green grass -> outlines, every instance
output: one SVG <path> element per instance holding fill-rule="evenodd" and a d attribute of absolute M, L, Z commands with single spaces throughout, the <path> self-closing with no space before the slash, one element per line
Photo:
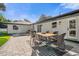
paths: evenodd
<path fill-rule="evenodd" d="M 1 31 L 2 35 L 0 35 L 0 46 L 1 46 L 7 42 L 10 37 L 7 33 L 8 32 L 2 32 Z"/>
<path fill-rule="evenodd" d="M 2 33 L 2 37 L 4 35 L 8 35 L 8 33 L 7 32 L 0 32 L 1 33 Z"/>
<path fill-rule="evenodd" d="M 7 42 L 10 37 L 11 36 L 0 36 L 0 46 L 1 46 Z"/>

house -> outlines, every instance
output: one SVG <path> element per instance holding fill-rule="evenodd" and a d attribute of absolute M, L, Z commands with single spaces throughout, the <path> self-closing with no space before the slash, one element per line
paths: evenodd
<path fill-rule="evenodd" d="M 2 23 L 2 26 L 0 23 L 0 31 L 4 31 L 8 32 L 8 34 L 21 33 L 26 33 L 27 31 L 32 29 L 32 23 L 30 22 L 20 21 L 16 21 L 18 22 L 12 22 Z"/>
<path fill-rule="evenodd" d="M 66 33 L 65 39 L 73 40 L 74 41 L 79 41 L 79 10 L 76 10 L 63 14 L 57 16 L 44 18 L 43 16 L 43 20 L 39 21 L 38 20 L 35 24 L 34 22 L 34 30 L 38 32 L 42 32 L 51 31 L 49 32 L 59 34 Z M 42 19 L 42 18 L 41 17 L 41 19 Z"/>

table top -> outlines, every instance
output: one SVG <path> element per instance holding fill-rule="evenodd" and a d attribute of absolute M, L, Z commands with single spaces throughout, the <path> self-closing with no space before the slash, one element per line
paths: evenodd
<path fill-rule="evenodd" d="M 46 37 L 55 36 L 57 34 L 49 33 L 35 33 L 38 35 Z"/>

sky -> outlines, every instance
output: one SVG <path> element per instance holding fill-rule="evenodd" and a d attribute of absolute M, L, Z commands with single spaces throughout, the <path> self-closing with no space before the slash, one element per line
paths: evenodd
<path fill-rule="evenodd" d="M 72 10 L 79 9 L 79 4 L 75 3 L 6 3 L 5 5 L 6 7 L 6 11 L 3 13 L 7 19 L 14 20 L 28 19 L 29 20 L 32 22 L 36 22 L 42 14 L 48 16 L 54 16 L 65 13 L 72 11 Z"/>

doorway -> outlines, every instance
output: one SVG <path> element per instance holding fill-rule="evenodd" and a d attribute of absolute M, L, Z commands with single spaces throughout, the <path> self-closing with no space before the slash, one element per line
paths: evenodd
<path fill-rule="evenodd" d="M 37 28 L 37 32 L 41 32 L 42 30 L 42 25 L 38 25 Z"/>

